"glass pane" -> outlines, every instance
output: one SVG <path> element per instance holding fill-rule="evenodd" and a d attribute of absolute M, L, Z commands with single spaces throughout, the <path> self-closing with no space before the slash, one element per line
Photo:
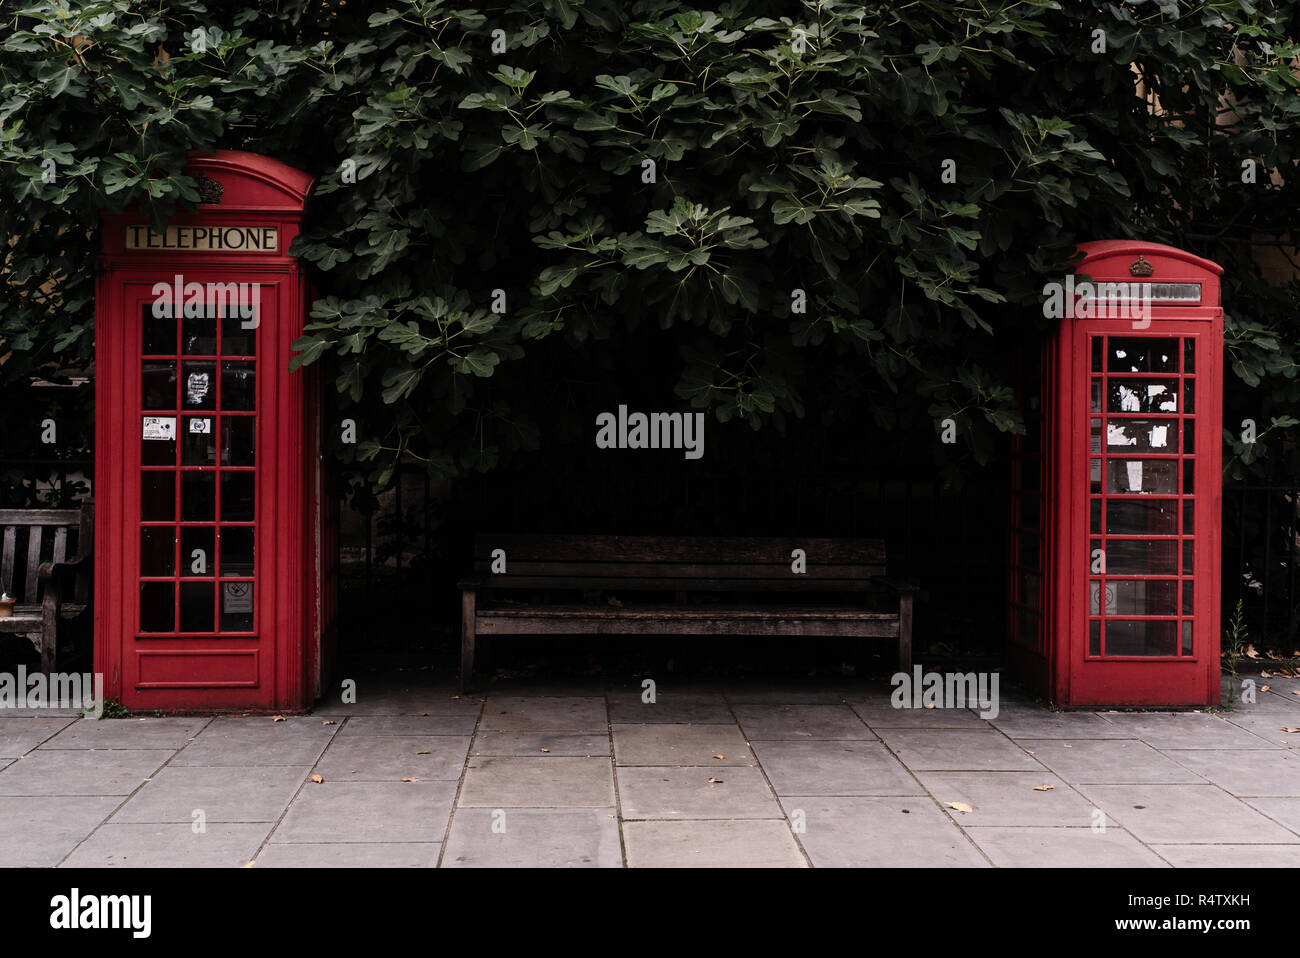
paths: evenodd
<path fill-rule="evenodd" d="M 1183 527 L 1182 532 L 1185 534 L 1190 534 L 1194 532 L 1193 521 L 1194 505 L 1193 501 L 1184 501 L 1183 510 Z"/>
<path fill-rule="evenodd" d="M 1183 495 L 1193 495 L 1195 490 L 1194 481 L 1194 460 L 1183 459 Z"/>
<path fill-rule="evenodd" d="M 172 632 L 174 627 L 173 582 L 145 582 L 140 584 L 140 619 L 142 632 Z"/>
<path fill-rule="evenodd" d="M 1177 432 L 1177 421 L 1123 418 L 1111 418 L 1107 423 L 1107 446 L 1109 452 L 1137 452 L 1160 451 L 1175 452 L 1174 442 Z"/>
<path fill-rule="evenodd" d="M 1090 421 L 1090 453 L 1099 454 L 1103 451 L 1102 446 L 1101 434 L 1102 430 L 1102 419 L 1093 417 Z"/>
<path fill-rule="evenodd" d="M 222 406 L 223 410 L 250 411 L 255 409 L 255 364 L 251 362 L 228 362 L 222 364 Z"/>
<path fill-rule="evenodd" d="M 228 316 L 222 321 L 222 351 L 224 355 L 255 355 L 256 349 L 256 328 L 244 329 L 242 325 L 244 321 L 238 315 Z"/>
<path fill-rule="evenodd" d="M 1089 581 L 1089 614 L 1093 616 L 1100 616 L 1100 600 L 1102 585 L 1101 580 L 1094 579 Z M 1114 599 L 1114 590 L 1110 583 L 1106 583 L 1105 592 L 1106 609 L 1108 613 L 1115 612 Z"/>
<path fill-rule="evenodd" d="M 214 314 L 194 317 L 186 315 L 182 321 L 182 352 L 188 354 L 215 355 L 217 349 L 216 345 L 217 323 Z M 204 312 L 210 314 L 214 311 L 209 308 Z"/>
<path fill-rule="evenodd" d="M 1177 621 L 1136 621 L 1110 618 L 1106 623 L 1106 655 L 1111 656 L 1158 656 L 1175 655 L 1177 651 Z"/>
<path fill-rule="evenodd" d="M 1114 499 L 1107 502 L 1107 530 L 1108 534 L 1149 535 L 1177 535 L 1177 499 L 1130 500 Z"/>
<path fill-rule="evenodd" d="M 1187 615 L 1192 615 L 1193 595 L 1194 584 L 1193 580 L 1185 580 L 1182 584 L 1182 614 Z"/>
<path fill-rule="evenodd" d="M 1177 574 L 1177 542 L 1164 540 L 1108 540 L 1106 550 L 1106 571 L 1111 574 L 1168 575 Z"/>
<path fill-rule="evenodd" d="M 144 416 L 141 422 L 141 465 L 157 465 L 174 466 L 176 462 L 176 417 Z"/>
<path fill-rule="evenodd" d="M 1111 580 L 1106 581 L 1108 603 L 1113 603 L 1113 608 L 1108 606 L 1106 615 L 1177 615 L 1177 592 L 1179 583 L 1174 581 L 1130 580 Z"/>
<path fill-rule="evenodd" d="M 1090 516 L 1089 531 L 1093 534 L 1100 534 L 1101 508 L 1102 503 L 1100 498 L 1093 498 L 1090 503 Z"/>
<path fill-rule="evenodd" d="M 145 360 L 142 364 L 142 410 L 172 410 L 176 408 L 176 361 Z"/>
<path fill-rule="evenodd" d="M 184 381 L 182 393 L 182 407 L 187 410 L 215 410 L 215 385 L 214 381 L 215 363 L 211 361 L 190 361 L 183 364 Z"/>
<path fill-rule="evenodd" d="M 1020 600 L 1023 604 L 1035 609 L 1039 607 L 1039 577 L 1033 574 L 1021 573 L 1019 582 Z"/>
<path fill-rule="evenodd" d="M 1100 622 L 1092 620 L 1089 624 L 1089 655 L 1097 656 L 1100 655 Z"/>
<path fill-rule="evenodd" d="M 1108 459 L 1108 475 L 1107 492 L 1122 494 L 1138 493 L 1159 494 L 1177 494 L 1177 460 L 1161 459 Z"/>
<path fill-rule="evenodd" d="M 1182 655 L 1193 655 L 1193 621 L 1184 620 L 1182 624 Z"/>
<path fill-rule="evenodd" d="M 1091 372 L 1102 372 L 1102 352 L 1103 346 L 1101 337 L 1093 337 L 1091 340 Z"/>
<path fill-rule="evenodd" d="M 1023 528 L 1036 529 L 1041 528 L 1041 500 L 1036 496 L 1025 496 L 1020 499 L 1021 509 L 1021 524 Z"/>
<path fill-rule="evenodd" d="M 1195 339 L 1191 338 L 1184 339 L 1184 373 L 1195 373 Z"/>
<path fill-rule="evenodd" d="M 1195 411 L 1194 392 L 1195 387 L 1193 379 L 1184 381 L 1185 403 L 1185 412 L 1192 415 Z"/>
<path fill-rule="evenodd" d="M 213 521 L 215 517 L 215 492 L 214 473 L 182 473 L 182 490 L 181 517 L 182 521 Z"/>
<path fill-rule="evenodd" d="M 254 582 L 222 582 L 221 632 L 238 631 L 253 631 L 253 614 Z"/>
<path fill-rule="evenodd" d="M 1194 453 L 1194 419 L 1184 419 L 1182 424 L 1183 434 L 1183 452 L 1190 455 Z"/>
<path fill-rule="evenodd" d="M 181 527 L 181 554 L 182 576 L 214 576 L 216 560 L 214 549 L 214 529 L 210 527 Z"/>
<path fill-rule="evenodd" d="M 1194 572 L 1193 556 L 1194 546 L 1193 540 L 1187 540 L 1183 542 L 1182 551 L 1182 574 L 1191 576 Z"/>
<path fill-rule="evenodd" d="M 141 473 L 141 520 L 146 521 L 175 521 L 175 473 L 168 471 L 148 471 Z"/>
<path fill-rule="evenodd" d="M 1089 550 L 1086 559 L 1086 565 L 1090 572 L 1094 574 L 1104 574 L 1107 570 L 1104 552 L 1103 552 L 1100 539 L 1092 539 L 1089 543 Z"/>
<path fill-rule="evenodd" d="M 1176 373 L 1178 361 L 1177 340 L 1149 338 L 1113 338 L 1108 343 L 1108 372 L 1161 372 Z"/>
<path fill-rule="evenodd" d="M 1101 460 L 1097 458 L 1090 459 L 1090 492 L 1098 495 L 1101 491 Z"/>
<path fill-rule="evenodd" d="M 221 530 L 221 576 L 250 576 L 254 574 L 254 528 L 223 526 Z"/>
<path fill-rule="evenodd" d="M 213 417 L 194 417 L 183 417 L 184 429 L 182 440 L 182 464 L 190 466 L 208 466 L 216 464 L 216 452 Z"/>
<path fill-rule="evenodd" d="M 254 497 L 254 472 L 223 472 L 221 493 L 222 499 L 222 520 L 229 522 L 250 522 L 255 520 Z"/>
<path fill-rule="evenodd" d="M 214 608 L 213 603 L 214 583 L 210 582 L 182 582 L 181 587 L 180 618 L 180 632 L 214 632 Z"/>
<path fill-rule="evenodd" d="M 255 417 L 222 417 L 222 465 L 251 466 L 255 464 Z"/>
<path fill-rule="evenodd" d="M 1090 412 L 1101 412 L 1102 381 L 1099 379 L 1092 379 L 1091 391 Z"/>
<path fill-rule="evenodd" d="M 176 346 L 176 320 L 169 315 L 157 318 L 153 314 L 152 303 L 142 306 L 142 355 L 175 355 L 177 351 Z M 171 313 L 170 306 L 165 311 Z"/>
<path fill-rule="evenodd" d="M 1108 413 L 1177 413 L 1177 379 L 1158 380 L 1152 379 L 1125 379 L 1113 378 L 1108 381 Z"/>
<path fill-rule="evenodd" d="M 170 576 L 174 574 L 174 528 L 170 526 L 164 527 L 146 527 L 141 529 L 141 548 L 140 576 Z"/>

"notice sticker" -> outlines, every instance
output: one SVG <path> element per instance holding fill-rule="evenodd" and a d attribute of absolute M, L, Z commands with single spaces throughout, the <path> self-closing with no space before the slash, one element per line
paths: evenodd
<path fill-rule="evenodd" d="M 174 417 L 143 417 L 143 440 L 174 440 L 176 436 L 175 429 L 176 421 Z"/>
<path fill-rule="evenodd" d="M 235 582 L 223 584 L 223 611 L 228 614 L 251 613 L 253 609 L 252 602 L 252 583 L 244 582 Z"/>
<path fill-rule="evenodd" d="M 212 422 L 210 418 L 203 418 L 193 417 L 189 419 L 189 432 L 192 434 L 210 434 L 212 430 Z"/>
<path fill-rule="evenodd" d="M 201 404 L 209 391 L 209 374 L 195 372 L 188 376 L 186 385 L 187 391 L 187 399 L 190 404 Z"/>

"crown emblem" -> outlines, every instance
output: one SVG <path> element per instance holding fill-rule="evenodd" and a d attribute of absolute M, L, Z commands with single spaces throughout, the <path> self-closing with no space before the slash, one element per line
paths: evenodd
<path fill-rule="evenodd" d="M 1154 271 L 1153 265 L 1140 254 L 1137 260 L 1130 265 L 1129 269 L 1132 276 L 1150 277 Z"/>
<path fill-rule="evenodd" d="M 224 192 L 224 187 L 216 180 L 207 176 L 200 176 L 197 181 L 200 204 L 220 205 Z"/>

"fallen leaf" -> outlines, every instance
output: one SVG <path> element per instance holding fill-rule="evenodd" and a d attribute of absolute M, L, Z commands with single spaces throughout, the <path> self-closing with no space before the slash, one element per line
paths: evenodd
<path fill-rule="evenodd" d="M 431 750 L 421 750 L 416 752 L 413 754 L 420 755 L 426 755 L 431 754 Z"/>
<path fill-rule="evenodd" d="M 607 603 L 611 606 L 620 608 L 624 607 L 622 601 L 615 597 L 611 596 L 607 598 Z"/>
<path fill-rule="evenodd" d="M 1261 677 L 1266 678 L 1271 677 L 1271 673 L 1265 670 L 1261 670 L 1260 675 Z"/>
<path fill-rule="evenodd" d="M 725 760 L 725 755 L 721 754 L 714 754 L 712 757 L 717 760 Z"/>
<path fill-rule="evenodd" d="M 1296 695 L 1300 695 L 1300 690 L 1293 690 L 1295 689 L 1291 690 L 1290 694 Z"/>
<path fill-rule="evenodd" d="M 1034 786 L 1032 790 L 1041 791 L 1053 790 L 1056 786 L 1048 784 L 1047 785 Z"/>
<path fill-rule="evenodd" d="M 1266 692 L 1270 690 L 1270 686 L 1266 684 L 1260 686 L 1258 690 Z"/>
<path fill-rule="evenodd" d="M 708 780 L 709 783 L 720 784 L 725 781 L 715 777 L 710 777 Z"/>
<path fill-rule="evenodd" d="M 460 699 L 460 695 L 453 695 L 452 697 L 451 695 L 451 700 L 458 700 Z"/>
<path fill-rule="evenodd" d="M 1282 727 L 1281 730 L 1287 733 L 1300 733 L 1300 727 Z"/>
<path fill-rule="evenodd" d="M 333 720 L 326 720 L 322 722 L 323 726 L 337 725 L 337 722 Z"/>
<path fill-rule="evenodd" d="M 547 748 L 540 748 L 540 751 L 544 753 L 548 753 L 551 751 Z"/>
<path fill-rule="evenodd" d="M 313 783 L 323 783 L 324 779 L 322 775 L 318 774 L 314 774 L 310 776 Z"/>
<path fill-rule="evenodd" d="M 403 782 L 419 782 L 420 779 L 412 777 L 404 777 L 400 780 Z"/>
<path fill-rule="evenodd" d="M 245 868 L 250 868 L 255 866 L 256 860 L 251 860 L 245 865 L 241 867 Z"/>
<path fill-rule="evenodd" d="M 1070 744 L 1066 744 L 1062 747 L 1067 748 L 1071 748 L 1074 747 Z"/>
<path fill-rule="evenodd" d="M 284 716 L 280 715 L 272 716 L 272 722 L 281 722 L 286 720 Z"/>
<path fill-rule="evenodd" d="M 949 807 L 963 813 L 969 813 L 973 811 L 972 806 L 961 802 L 951 802 L 945 803 L 947 808 Z"/>

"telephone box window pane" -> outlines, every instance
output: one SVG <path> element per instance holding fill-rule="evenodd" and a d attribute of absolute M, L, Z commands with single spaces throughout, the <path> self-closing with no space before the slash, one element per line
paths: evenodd
<path fill-rule="evenodd" d="M 1170 656 L 1177 655 L 1177 621 L 1137 621 L 1118 619 L 1108 619 L 1106 627 L 1106 655 L 1111 656 Z"/>
<path fill-rule="evenodd" d="M 215 519 L 215 486 L 213 473 L 182 473 L 181 521 L 195 521 L 210 522 Z"/>
<path fill-rule="evenodd" d="M 1191 374 L 1195 372 L 1195 339 L 1191 338 L 1184 339 L 1184 373 Z"/>
<path fill-rule="evenodd" d="M 141 521 L 175 521 L 175 472 L 149 471 L 141 474 Z"/>
<path fill-rule="evenodd" d="M 1102 372 L 1102 339 L 1094 336 L 1091 340 L 1091 372 Z"/>
<path fill-rule="evenodd" d="M 180 621 L 180 632 L 214 632 L 213 582 L 208 582 L 185 582 L 181 584 Z"/>
<path fill-rule="evenodd" d="M 1183 541 L 1182 554 L 1183 552 L 1182 571 L 1183 575 L 1192 575 L 1194 571 L 1193 555 L 1194 551 L 1194 544 L 1192 540 Z"/>
<path fill-rule="evenodd" d="M 223 526 L 221 530 L 221 576 L 252 576 L 254 572 L 254 528 Z"/>
<path fill-rule="evenodd" d="M 1100 622 L 1092 620 L 1089 624 L 1089 655 L 1098 656 L 1101 654 L 1100 639 Z"/>
<path fill-rule="evenodd" d="M 176 461 L 175 416 L 171 417 L 143 417 L 141 427 L 141 464 L 148 466 L 174 466 Z"/>
<path fill-rule="evenodd" d="M 141 529 L 141 550 L 140 575 L 146 577 L 174 575 L 174 529 L 170 526 L 165 527 L 146 527 Z"/>
<path fill-rule="evenodd" d="M 176 408 L 176 362 L 148 360 L 142 363 L 142 409 L 147 410 L 172 410 Z"/>
<path fill-rule="evenodd" d="M 1106 549 L 1106 571 L 1111 574 L 1177 575 L 1177 542 L 1165 540 L 1109 540 Z"/>
<path fill-rule="evenodd" d="M 1187 580 L 1182 583 L 1182 613 L 1185 615 L 1191 615 L 1193 606 L 1193 596 L 1194 584 L 1192 580 Z"/>
<path fill-rule="evenodd" d="M 1177 380 L 1131 379 L 1111 378 L 1108 383 L 1108 413 L 1177 413 Z"/>
<path fill-rule="evenodd" d="M 232 417 L 222 418 L 222 465 L 251 466 L 255 464 L 255 419 L 251 417 Z"/>
<path fill-rule="evenodd" d="M 1114 494 L 1177 494 L 1177 461 L 1164 459 L 1125 459 L 1108 459 L 1108 475 L 1107 492 Z"/>
<path fill-rule="evenodd" d="M 254 363 L 248 362 L 229 362 L 222 364 L 222 408 L 226 410 L 249 411 L 255 409 L 255 388 L 256 384 Z"/>
<path fill-rule="evenodd" d="M 1190 415 L 1195 412 L 1194 394 L 1195 386 L 1193 379 L 1184 381 L 1185 397 L 1185 412 Z"/>
<path fill-rule="evenodd" d="M 176 346 L 176 320 L 170 315 L 159 317 L 154 316 L 152 302 L 142 306 L 142 355 L 175 355 L 177 351 Z M 170 314 L 172 310 L 168 306 L 166 311 Z"/>
<path fill-rule="evenodd" d="M 1194 420 L 1186 418 L 1183 422 L 1183 453 L 1189 455 L 1194 454 Z"/>
<path fill-rule="evenodd" d="M 1189 656 L 1193 654 L 1193 621 L 1184 620 L 1182 624 L 1182 655 Z"/>
<path fill-rule="evenodd" d="M 183 353 L 193 355 L 215 355 L 217 351 L 217 324 L 213 307 L 209 306 L 205 311 L 205 315 L 197 317 L 185 316 L 182 321 L 182 339 Z"/>
<path fill-rule="evenodd" d="M 1107 502 L 1107 533 L 1126 535 L 1177 535 L 1177 499 L 1132 500 L 1113 499 Z"/>
<path fill-rule="evenodd" d="M 1177 340 L 1148 338 L 1111 338 L 1109 345 L 1108 372 L 1150 373 L 1155 372 L 1176 373 L 1178 364 Z"/>
<path fill-rule="evenodd" d="M 1101 500 L 1098 498 L 1093 498 L 1090 503 L 1090 524 L 1089 531 L 1093 534 L 1099 534 L 1101 530 L 1100 528 L 1101 516 Z"/>
<path fill-rule="evenodd" d="M 1194 479 L 1194 460 L 1185 459 L 1183 462 L 1183 495 L 1193 495 L 1195 490 Z"/>
<path fill-rule="evenodd" d="M 1101 493 L 1101 461 L 1098 457 L 1090 460 L 1090 491 L 1093 495 Z"/>
<path fill-rule="evenodd" d="M 1112 418 L 1107 422 L 1107 451 L 1112 453 L 1157 451 L 1176 452 L 1177 421 L 1125 418 L 1120 419 Z"/>
<path fill-rule="evenodd" d="M 1023 496 L 1021 500 L 1021 521 L 1022 527 L 1033 529 L 1041 529 L 1041 503 L 1037 496 Z"/>
<path fill-rule="evenodd" d="M 214 417 L 184 417 L 182 439 L 182 464 L 189 466 L 211 466 L 216 464 L 216 454 L 214 430 Z"/>
<path fill-rule="evenodd" d="M 1184 501 L 1183 510 L 1183 527 L 1182 532 L 1185 534 L 1190 534 L 1194 532 L 1193 518 L 1194 508 L 1194 503 L 1191 501 Z"/>
<path fill-rule="evenodd" d="M 253 615 L 254 582 L 222 582 L 221 587 L 221 632 L 253 631 Z"/>
<path fill-rule="evenodd" d="M 230 522 L 250 522 L 255 520 L 254 485 L 254 472 L 223 472 L 222 477 L 222 520 Z"/>
<path fill-rule="evenodd" d="M 1100 616 L 1101 596 L 1103 589 L 1103 583 L 1099 580 L 1094 579 L 1089 582 L 1089 614 L 1093 616 Z M 1114 591 L 1111 584 L 1106 582 L 1104 588 L 1107 613 L 1115 612 L 1114 599 Z"/>
<path fill-rule="evenodd" d="M 215 410 L 215 363 L 211 361 L 191 361 L 183 364 L 182 407 L 187 410 Z"/>
<path fill-rule="evenodd" d="M 1107 615 L 1151 615 L 1172 616 L 1177 615 L 1178 594 L 1178 581 L 1108 579 L 1106 583 L 1108 601 L 1114 605 L 1107 608 Z"/>
<path fill-rule="evenodd" d="M 182 576 L 215 576 L 214 528 L 210 527 L 181 527 L 181 558 Z"/>
<path fill-rule="evenodd" d="M 1093 379 L 1091 386 L 1091 393 L 1090 412 L 1101 412 L 1101 405 L 1102 387 L 1100 379 Z"/>
<path fill-rule="evenodd" d="M 171 632 L 174 628 L 173 582 L 145 582 L 140 584 L 140 619 L 142 632 Z"/>
<path fill-rule="evenodd" d="M 1039 588 L 1040 578 L 1036 575 L 1021 572 L 1019 587 L 1021 603 L 1036 610 L 1039 605 Z"/>
<path fill-rule="evenodd" d="M 256 355 L 256 328 L 246 329 L 241 324 L 245 321 L 237 315 L 229 315 L 222 320 L 222 354 L 227 356 Z"/>

